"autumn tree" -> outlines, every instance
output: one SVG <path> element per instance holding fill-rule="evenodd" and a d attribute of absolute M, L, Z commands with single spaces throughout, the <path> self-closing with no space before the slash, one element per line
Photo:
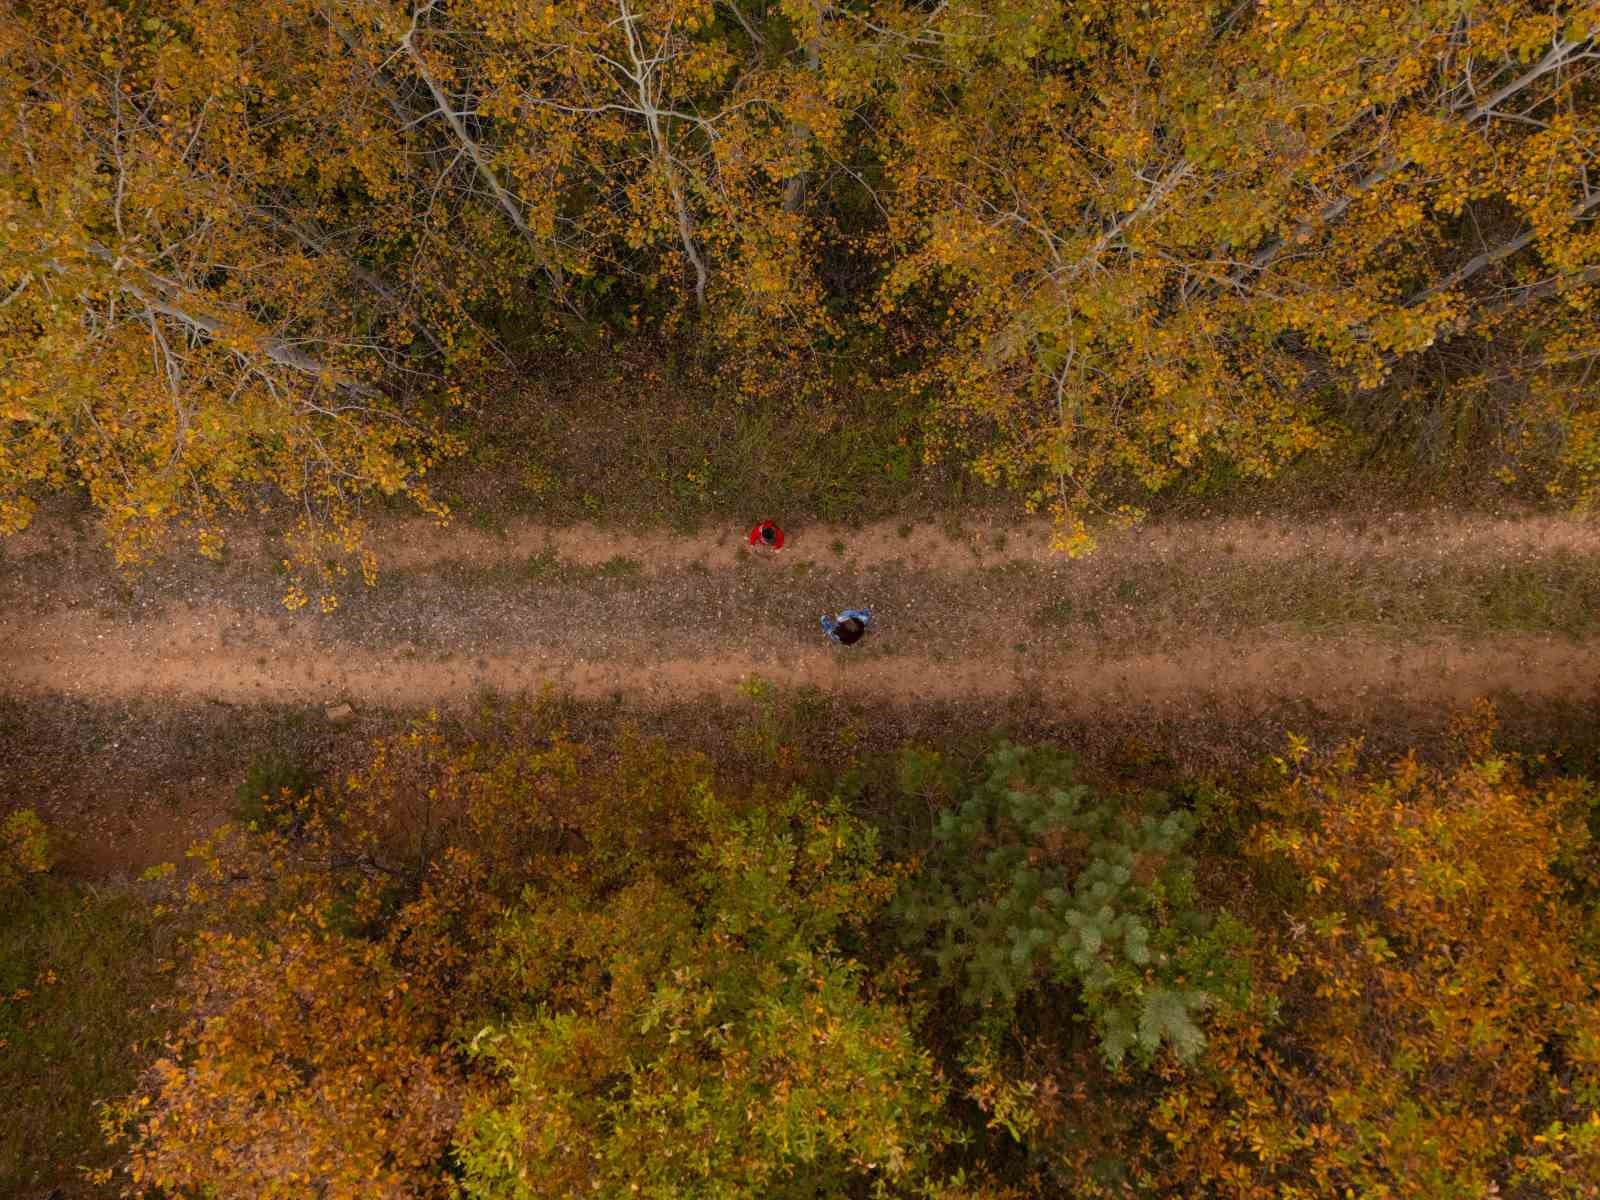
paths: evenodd
<path fill-rule="evenodd" d="M 896 887 L 897 871 L 880 863 L 872 831 L 835 802 L 724 791 L 705 760 L 632 740 L 601 765 L 539 717 L 510 741 L 455 744 L 427 722 L 376 747 L 371 762 L 334 793 L 285 802 L 257 829 L 224 829 L 202 848 L 188 898 L 206 930 L 194 947 L 178 1030 L 141 1091 L 108 1113 L 108 1125 L 127 1141 L 132 1182 L 178 1194 L 216 1190 L 232 1196 L 643 1195 L 801 1196 L 863 1188 L 908 1195 L 933 1179 L 934 1154 L 948 1141 L 941 1079 L 913 1036 L 902 972 L 877 975 L 849 950 Z"/>
<path fill-rule="evenodd" d="M 1168 798 L 1088 787 L 1059 750 L 999 746 L 969 779 L 926 751 L 901 756 L 898 788 L 944 812 L 927 851 L 891 864 L 861 817 L 777 779 L 758 789 L 730 786 L 704 759 L 635 738 L 581 747 L 547 710 L 504 710 L 467 737 L 427 720 L 380 744 L 339 788 L 273 804 L 253 828 L 226 827 L 200 848 L 184 896 L 196 927 L 172 1038 L 136 1093 L 107 1110 L 134 1182 L 173 1194 L 510 1197 L 606 1195 L 1045 1197 L 1371 1195 L 1589 1197 L 1600 1184 L 1600 1010 L 1593 788 L 1497 752 L 1484 722 L 1464 726 L 1464 749 L 1444 766 L 1364 764 L 1357 747 L 1315 756 L 1301 740 L 1237 794 L 1205 785 Z"/>
<path fill-rule="evenodd" d="M 1367 4 L 1299 3 L 1058 4 L 1005 1 L 904 9 L 881 19 L 906 61 L 889 104 L 894 120 L 882 139 L 892 205 L 883 245 L 891 265 L 882 307 L 927 326 L 925 376 L 943 416 L 937 445 L 965 448 L 985 479 L 1011 482 L 1062 518 L 1064 546 L 1087 544 L 1083 520 L 1119 479 L 1157 490 L 1218 460 L 1247 475 L 1267 475 L 1370 415 L 1364 398 L 1381 389 L 1395 421 L 1436 433 L 1441 425 L 1501 437 L 1507 463 L 1534 449 L 1550 484 L 1577 498 L 1593 494 L 1594 417 L 1575 385 L 1597 352 L 1589 309 L 1596 280 L 1594 78 L 1600 11 L 1592 4 L 1410 2 L 1379 14 Z"/>
<path fill-rule="evenodd" d="M 708 0 L 588 0 L 523 10 L 492 4 L 419 5 L 381 40 L 400 44 L 412 71 L 430 82 L 442 111 L 455 110 L 459 139 L 474 162 L 493 160 L 498 175 L 484 175 L 489 190 L 554 247 L 568 270 L 574 303 L 621 304 L 635 329 L 643 319 L 664 330 L 694 322 L 726 353 L 750 391 L 784 386 L 779 367 L 806 363 L 824 341 L 842 334 L 828 308 L 817 261 L 818 239 L 833 225 L 824 206 L 802 204 L 803 182 L 829 155 L 846 156 L 847 119 L 874 85 L 860 73 L 854 41 L 832 34 L 828 6 L 806 4 L 714 4 Z"/>
<path fill-rule="evenodd" d="M 1429 769 L 1410 757 L 1381 771 L 1361 767 L 1355 748 L 1317 757 L 1299 742 L 1282 759 L 1283 781 L 1253 802 L 1211 797 L 1208 821 L 1242 833 L 1242 857 L 1215 858 L 1202 872 L 1232 897 L 1255 934 L 1242 953 L 1253 981 L 1247 994 L 1211 1014 L 1203 1059 L 1160 1057 L 1145 1072 L 1107 1071 L 1091 1052 L 1048 1037 L 1023 1038 L 1008 1056 L 975 1054 L 972 1090 L 1006 1140 L 1016 1140 L 1041 1178 L 1085 1196 L 1161 1195 L 1228 1198 L 1328 1195 L 1583 1197 L 1600 1188 L 1600 1006 L 1593 934 L 1597 876 L 1588 825 L 1593 796 L 1576 780 L 1541 784 L 1481 738 L 1452 766 Z"/>
<path fill-rule="evenodd" d="M 432 512 L 424 474 L 455 445 L 440 420 L 453 401 L 478 400 L 483 367 L 582 330 L 686 337 L 710 350 L 744 392 L 792 396 L 823 423 L 857 389 L 890 386 L 925 406 L 931 455 L 956 454 L 1061 517 L 1064 547 L 1088 544 L 1083 518 L 1129 484 L 1156 490 L 1219 467 L 1257 477 L 1322 447 L 1404 441 L 1421 460 L 1463 455 L 1581 504 L 1594 496 L 1600 439 L 1585 380 L 1594 360 L 1596 9 L 1594 1 L 1414 0 L 1381 17 L 1360 3 L 1058 3 L 1042 0 L 855 6 L 807 0 L 596 0 L 521 9 L 481 0 L 243 6 L 224 0 L 166 0 L 146 5 L 29 4 L 0 33 L 5 158 L 0 313 L 6 439 L 0 449 L 0 529 L 17 529 L 46 489 L 86 486 L 125 559 L 138 559 L 173 520 L 186 521 L 214 551 L 224 516 L 269 490 L 294 498 L 307 518 L 305 561 L 326 561 L 315 539 L 355 552 L 362 496 L 406 494 Z"/>
<path fill-rule="evenodd" d="M 123 562 L 144 558 L 175 518 L 198 534 L 201 551 L 216 553 L 226 515 L 250 507 L 266 490 L 291 499 L 304 515 L 305 561 L 360 548 L 360 500 L 370 494 L 404 495 L 434 513 L 425 473 L 454 443 L 427 402 L 442 367 L 473 344 L 467 302 L 494 275 L 462 269 L 474 247 L 450 193 L 437 208 L 422 185 L 440 154 L 424 133 L 407 134 L 400 119 L 412 102 L 347 54 L 335 17 L 310 4 L 273 9 L 197 1 L 152 5 L 38 4 L 15 10 L 0 30 L 0 71 L 8 101 L 0 114 L 4 261 L 0 268 L 0 390 L 7 433 L 0 454 L 0 530 L 20 529 L 42 490 L 72 482 L 87 489 Z"/>
<path fill-rule="evenodd" d="M 363 499 L 401 494 L 435 514 L 425 474 L 458 446 L 442 420 L 451 405 L 478 398 L 482 368 L 604 321 L 651 334 L 692 326 L 732 353 L 749 392 L 827 378 L 825 344 L 843 337 L 817 265 L 819 236 L 833 228 L 819 164 L 849 158 L 847 117 L 876 86 L 826 5 L 716 6 L 705 0 L 574 4 L 515 11 L 497 3 L 298 2 L 270 9 L 218 0 L 164 0 L 132 9 L 110 3 L 26 5 L 0 32 L 4 177 L 0 200 L 0 339 L 5 439 L 0 449 L 0 532 L 25 526 L 39 495 L 69 484 L 87 489 L 123 562 L 139 562 L 180 521 L 214 554 L 228 515 L 276 493 L 301 509 L 304 563 L 360 554 Z"/>
<path fill-rule="evenodd" d="M 582 883 L 564 895 L 527 899 L 502 924 L 493 952 L 511 973 L 503 989 L 522 1012 L 476 1031 L 468 1048 L 500 1081 L 472 1104 L 459 1143 L 466 1195 L 483 1197 L 599 1195 L 812 1196 L 873 1184 L 895 1190 L 922 1175 L 938 1145 L 941 1090 L 895 996 L 836 948 L 839 931 L 869 918 L 893 890 L 893 878 L 876 872 L 870 834 L 837 806 L 819 808 L 799 793 L 741 818 L 704 789 L 692 797 L 707 835 L 687 891 L 643 871 L 620 890 L 587 896 Z"/>

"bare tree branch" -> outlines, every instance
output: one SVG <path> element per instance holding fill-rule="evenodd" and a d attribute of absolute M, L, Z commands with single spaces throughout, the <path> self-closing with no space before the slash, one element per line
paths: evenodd
<path fill-rule="evenodd" d="M 19 297 L 34 280 L 33 272 L 26 272 L 12 291 L 0 302 L 0 309 L 4 309 Z"/>
<path fill-rule="evenodd" d="M 1176 188 L 1193 173 L 1193 165 L 1186 160 L 1180 160 L 1172 169 L 1153 183 L 1149 191 L 1140 203 L 1120 216 L 1080 255 L 1069 265 L 1061 266 L 1049 273 L 1050 278 L 1059 282 L 1071 281 L 1085 269 L 1094 266 L 1102 253 L 1134 223 L 1151 212 Z"/>
<path fill-rule="evenodd" d="M 227 336 L 230 331 L 224 322 L 201 313 L 192 312 L 175 301 L 168 285 L 138 268 L 130 268 L 107 247 L 92 243 L 88 248 L 90 255 L 110 265 L 119 288 L 135 298 L 149 311 L 170 317 L 213 338 Z M 268 336 L 255 336 L 255 345 L 262 355 L 279 366 L 326 381 L 342 390 L 370 399 L 382 399 L 382 393 L 378 389 L 357 380 L 342 378 L 331 368 L 295 347 L 284 339 Z M 50 264 L 59 270 L 59 264 Z"/>
<path fill-rule="evenodd" d="M 765 48 L 765 41 L 763 37 L 751 23 L 735 0 L 718 0 L 726 8 L 732 12 L 736 19 L 758 50 Z"/>
<path fill-rule="evenodd" d="M 320 240 L 298 223 L 280 215 L 267 208 L 257 207 L 254 211 L 272 224 L 287 232 L 308 249 L 324 257 L 333 257 L 340 253 L 327 242 Z M 340 255 L 344 265 L 358 281 L 402 312 L 406 309 L 405 303 L 382 278 L 360 266 L 347 255 Z M 442 353 L 444 348 L 427 324 L 417 317 L 411 317 L 408 322 L 428 343 L 437 352 Z"/>
<path fill-rule="evenodd" d="M 665 51 L 668 34 L 664 34 L 656 55 L 646 58 L 635 24 L 637 17 L 628 7 L 628 0 L 618 0 L 629 56 L 634 70 L 624 72 L 634 85 L 639 105 L 639 112 L 643 116 L 674 206 L 680 240 L 696 274 L 695 292 L 698 308 L 704 309 L 708 270 L 696 241 L 694 226 L 667 137 L 662 127 L 655 88 L 655 68 L 667 58 Z"/>
<path fill-rule="evenodd" d="M 1440 293 L 1453 288 L 1484 269 L 1513 255 L 1533 242 L 1537 236 L 1536 230 L 1529 229 L 1516 238 L 1476 255 L 1440 281 L 1414 294 L 1401 303 L 1403 307 L 1413 307 Z M 1589 211 L 1600 205 L 1600 191 L 1594 191 L 1567 213 L 1570 220 L 1577 220 Z"/>
<path fill-rule="evenodd" d="M 802 168 L 785 181 L 782 205 L 784 211 L 791 214 L 799 212 L 804 200 L 807 182 L 807 172 Z M 820 70 L 820 43 L 822 23 L 824 14 L 819 4 L 816 8 L 817 30 L 806 42 L 805 55 L 808 70 L 815 76 Z M 804 153 L 810 146 L 812 135 L 810 128 L 804 122 L 796 121 L 791 124 L 789 136 L 792 147 L 797 154 Z"/>

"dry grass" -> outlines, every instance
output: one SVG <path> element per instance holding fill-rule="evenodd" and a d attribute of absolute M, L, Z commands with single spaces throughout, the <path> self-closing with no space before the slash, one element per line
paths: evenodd
<path fill-rule="evenodd" d="M 1505 633 L 1552 633 L 1578 638 L 1600 631 L 1600 560 L 1558 549 L 1540 557 L 1416 560 L 1385 554 L 1337 559 L 1311 553 L 1279 562 L 1235 562 L 1221 569 L 1199 557 L 1171 559 L 1112 574 L 1097 570 L 1092 560 L 1076 576 L 1063 580 L 1028 564 L 1013 564 L 1002 571 L 1017 587 L 1041 598 L 1032 613 L 1036 626 L 1061 636 L 1098 639 L 1110 636 L 1109 622 L 1137 637 L 1137 629 L 1180 628 L 1229 636 L 1264 627 L 1286 627 L 1315 635 L 1360 629 L 1402 637 L 1425 633 L 1445 633 L 1473 638 Z"/>
<path fill-rule="evenodd" d="M 923 515 L 974 496 L 978 490 L 958 467 L 923 468 L 916 411 L 891 393 L 857 393 L 829 414 L 794 400 L 756 400 L 733 393 L 725 381 L 645 349 L 610 350 L 592 361 L 561 360 L 505 381 L 501 391 L 466 419 L 463 431 L 473 448 L 465 459 L 446 465 L 438 476 L 440 492 L 482 529 L 492 530 L 521 515 L 557 522 L 595 520 L 637 528 L 654 524 L 692 531 L 711 521 L 771 516 L 832 521 L 905 512 Z"/>
<path fill-rule="evenodd" d="M 771 515 L 812 522 L 909 516 L 959 527 L 962 510 L 1020 510 L 1019 501 L 978 482 L 951 452 L 932 465 L 923 462 L 923 401 L 886 389 L 845 389 L 829 412 L 800 400 L 755 400 L 737 395 L 725 379 L 651 346 L 641 344 L 544 362 L 487 384 L 479 408 L 459 418 L 471 452 L 439 471 L 436 484 L 470 524 L 492 531 L 523 515 L 560 523 L 596 519 L 636 527 L 658 524 L 691 531 L 711 522 Z M 1482 462 L 1429 471 L 1406 457 L 1372 458 L 1352 448 L 1291 463 L 1271 479 L 1246 478 L 1219 462 L 1201 465 L 1163 492 L 1152 494 L 1132 481 L 1105 480 L 1103 500 L 1108 511 L 1126 502 L 1160 520 L 1273 513 L 1288 521 L 1364 511 L 1374 516 L 1443 506 L 1455 512 L 1492 512 L 1547 504 L 1537 492 L 1501 485 Z"/>

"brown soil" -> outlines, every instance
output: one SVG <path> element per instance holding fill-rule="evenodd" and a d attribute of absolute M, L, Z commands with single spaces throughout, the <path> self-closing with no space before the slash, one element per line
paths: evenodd
<path fill-rule="evenodd" d="M 1071 563 L 1049 552 L 1047 525 L 795 527 L 782 554 L 749 553 L 737 528 L 706 538 L 516 524 L 502 536 L 408 520 L 380 526 L 372 539 L 385 572 L 376 589 L 349 588 L 335 614 L 284 611 L 271 541 L 257 532 L 234 535 L 224 566 L 175 553 L 132 581 L 116 576 L 92 538 L 50 520 L 0 546 L 0 693 L 25 725 L 31 708 L 123 705 L 144 715 L 101 723 L 133 745 L 156 712 L 252 706 L 304 711 L 315 729 L 328 730 L 323 706 L 349 700 L 363 716 L 462 703 L 480 692 L 555 691 L 644 710 L 731 699 L 752 676 L 874 706 L 954 705 L 992 712 L 1020 702 L 1041 722 L 1081 728 L 1135 714 L 1151 729 L 1226 709 L 1276 732 L 1297 713 L 1336 714 L 1349 731 L 1384 720 L 1396 705 L 1444 712 L 1484 695 L 1505 705 L 1593 712 L 1600 704 L 1600 613 L 1593 611 L 1600 524 L 1549 517 L 1370 516 L 1288 525 L 1238 518 L 1110 531 L 1094 556 Z M 116 802 L 89 803 L 122 768 L 112 746 L 87 748 L 75 763 L 68 734 L 33 732 L 0 751 L 0 809 L 42 794 L 73 794 L 79 863 L 90 870 L 170 858 L 223 809 L 250 756 L 273 744 L 265 726 L 254 744 L 193 748 L 178 766 L 129 775 Z M 821 612 L 868 602 L 878 619 L 866 642 L 847 650 L 828 644 L 816 623 Z M 1364 607 L 1340 608 L 1345 589 L 1361 590 Z M 1474 593 L 1517 602 L 1481 611 Z M 190 727 L 187 739 L 218 738 L 220 728 Z M 85 772 L 80 789 L 60 778 Z"/>
<path fill-rule="evenodd" d="M 1254 700 L 1309 700 L 1359 711 L 1375 698 L 1400 694 L 1450 705 L 1497 692 L 1571 700 L 1595 697 L 1600 683 L 1600 639 L 1577 642 L 1551 636 L 1510 635 L 1480 645 L 1439 638 L 1400 647 L 1359 633 L 1317 638 L 1262 634 L 1241 641 L 1201 637 L 1156 652 L 1090 655 L 1030 654 L 994 646 L 981 655 L 954 655 L 944 661 L 915 653 L 867 656 L 796 636 L 746 635 L 715 656 L 654 655 L 646 637 L 629 638 L 600 660 L 587 655 L 580 627 L 566 646 L 537 645 L 419 655 L 410 645 L 382 651 L 303 633 L 291 619 L 276 623 L 226 608 L 157 609 L 133 624 L 118 623 L 88 612 L 41 614 L 0 642 L 0 667 L 12 692 L 122 699 L 139 696 L 273 703 L 354 701 L 359 704 L 410 707 L 460 702 L 480 692 L 537 692 L 546 687 L 587 699 L 623 694 L 635 700 L 672 702 L 704 694 L 727 695 L 756 676 L 776 684 L 846 690 L 887 702 L 987 700 L 1029 690 L 1046 706 L 1079 712 L 1116 704 L 1183 705 L 1196 695 L 1232 694 Z M 769 648 L 755 653 L 747 643 L 760 640 Z"/>

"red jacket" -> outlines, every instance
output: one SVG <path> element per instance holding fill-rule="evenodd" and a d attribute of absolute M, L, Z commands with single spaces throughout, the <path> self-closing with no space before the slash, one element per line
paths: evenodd
<path fill-rule="evenodd" d="M 749 532 L 748 541 L 751 546 L 763 546 L 774 550 L 781 549 L 784 544 L 785 536 L 782 530 L 768 519 L 757 524 Z M 764 541 L 762 536 L 763 530 L 771 528 L 774 536 L 771 542 Z"/>

